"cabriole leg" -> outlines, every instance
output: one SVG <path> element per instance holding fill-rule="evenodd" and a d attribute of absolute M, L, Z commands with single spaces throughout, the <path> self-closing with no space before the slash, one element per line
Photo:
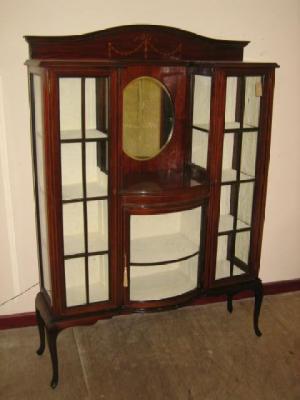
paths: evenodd
<path fill-rule="evenodd" d="M 43 320 L 41 316 L 39 311 L 36 308 L 36 318 L 38 326 L 40 341 L 40 345 L 37 351 L 35 352 L 39 355 L 41 355 L 44 353 L 45 347 L 45 325 Z"/>
<path fill-rule="evenodd" d="M 254 292 L 255 290 L 255 298 L 254 317 L 254 327 L 255 333 L 258 337 L 262 335 L 261 331 L 259 329 L 258 324 L 261 307 L 262 302 L 263 298 L 263 289 L 262 284 L 260 280 L 258 280 Z"/>
<path fill-rule="evenodd" d="M 50 353 L 52 365 L 52 369 L 53 373 L 52 378 L 50 385 L 53 389 L 57 386 L 58 382 L 58 368 L 57 347 L 57 338 L 59 331 L 57 330 L 47 330 L 47 337 L 48 345 Z"/>

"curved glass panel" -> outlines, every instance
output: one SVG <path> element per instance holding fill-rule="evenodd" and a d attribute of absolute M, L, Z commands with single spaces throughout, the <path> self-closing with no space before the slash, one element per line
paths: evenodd
<path fill-rule="evenodd" d="M 203 219 L 202 215 L 203 209 L 199 206 L 195 208 L 181 211 L 150 215 L 130 215 L 130 258 L 129 262 L 130 288 L 130 301 L 137 301 L 160 300 L 184 294 L 197 288 L 198 280 L 198 272 L 202 265 L 202 243 L 203 239 L 202 230 Z"/>
<path fill-rule="evenodd" d="M 123 151 L 130 157 L 137 160 L 147 160 L 157 156 L 168 143 L 172 135 L 174 120 L 174 114 L 172 102 L 169 94 L 166 88 L 156 79 L 149 77 L 140 77 L 130 82 L 125 88 L 123 94 Z"/>

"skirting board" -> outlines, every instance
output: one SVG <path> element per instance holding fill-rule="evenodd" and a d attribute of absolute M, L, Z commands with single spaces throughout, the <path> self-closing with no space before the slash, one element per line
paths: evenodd
<path fill-rule="evenodd" d="M 0 330 L 25 327 L 32 326 L 36 325 L 35 312 L 30 312 L 28 313 L 16 314 L 12 315 L 0 316 Z M 300 290 L 300 279 L 296 279 L 294 280 L 280 281 L 268 283 L 263 284 L 264 291 L 264 295 L 271 295 L 283 293 L 296 291 Z M 213 296 L 211 297 L 204 297 L 193 301 L 192 305 L 202 305 L 210 303 L 226 301 L 226 296 Z M 249 292 L 240 292 L 234 299 L 240 299 L 247 298 L 253 296 L 253 293 Z"/>

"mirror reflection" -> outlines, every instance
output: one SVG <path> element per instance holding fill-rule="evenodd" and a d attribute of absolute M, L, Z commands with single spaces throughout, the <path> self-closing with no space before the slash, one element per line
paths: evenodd
<path fill-rule="evenodd" d="M 139 160 L 147 160 L 152 158 L 159 154 L 169 141 L 172 134 L 174 117 L 173 108 L 170 96 L 165 87 L 156 79 L 149 77 L 141 77 L 132 81 L 125 87 L 123 95 L 123 151 L 130 157 Z"/>

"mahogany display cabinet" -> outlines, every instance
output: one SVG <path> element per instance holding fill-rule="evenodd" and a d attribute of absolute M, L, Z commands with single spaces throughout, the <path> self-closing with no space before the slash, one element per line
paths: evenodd
<path fill-rule="evenodd" d="M 258 319 L 263 295 L 261 282 L 258 277 L 264 218 L 269 157 L 275 63 L 243 63 L 243 50 L 248 42 L 209 39 L 183 30 L 160 26 L 133 25 L 113 28 L 84 35 L 59 37 L 26 36 L 30 51 L 30 58 L 27 62 L 29 77 L 38 248 L 40 269 L 40 291 L 36 298 L 36 313 L 40 336 L 39 354 L 44 353 L 46 336 L 53 366 L 52 388 L 58 383 L 57 335 L 63 328 L 92 323 L 101 318 L 138 311 L 161 310 L 188 304 L 203 296 L 226 295 L 228 311 L 232 312 L 232 297 L 240 291 L 252 291 L 255 297 L 254 318 L 255 333 L 259 336 Z"/>

